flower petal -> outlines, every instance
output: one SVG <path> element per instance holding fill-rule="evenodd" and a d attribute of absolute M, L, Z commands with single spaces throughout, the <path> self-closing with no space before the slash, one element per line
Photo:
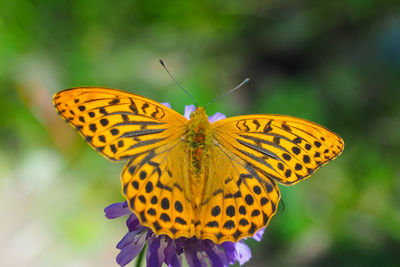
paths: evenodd
<path fill-rule="evenodd" d="M 143 229 L 144 228 L 140 223 L 139 219 L 132 213 L 131 214 L 128 218 L 126 222 L 127 227 L 130 232 Z"/>
<path fill-rule="evenodd" d="M 229 266 L 228 263 L 227 257 L 222 248 L 223 247 L 219 247 L 214 243 L 209 241 L 210 245 L 206 246 L 206 250 L 205 250 L 208 256 L 211 266 L 216 267 L 225 267 Z"/>
<path fill-rule="evenodd" d="M 146 242 L 146 238 L 145 240 L 146 235 L 142 233 L 136 241 L 132 242 L 125 246 L 117 256 L 116 260 L 117 262 L 120 266 L 124 266 L 130 262 L 139 254 Z"/>
<path fill-rule="evenodd" d="M 169 108 L 171 108 L 171 106 L 169 102 L 161 102 L 161 104 Z"/>
<path fill-rule="evenodd" d="M 235 243 L 236 253 L 236 258 L 238 261 L 240 265 L 242 265 L 249 261 L 251 257 L 252 257 L 250 248 L 243 242 L 241 241 Z"/>
<path fill-rule="evenodd" d="M 263 228 L 261 229 L 254 234 L 252 238 L 256 240 L 257 241 L 261 241 L 262 238 L 264 233 L 265 228 Z"/>
<path fill-rule="evenodd" d="M 169 238 L 167 246 L 164 251 L 165 253 L 165 263 L 170 267 L 181 267 L 182 255 L 180 249 L 178 251 L 177 247 L 177 243 L 179 243 L 175 241 L 177 240 L 173 240 Z"/>
<path fill-rule="evenodd" d="M 120 203 L 115 203 L 108 206 L 104 209 L 105 215 L 108 219 L 112 219 L 120 217 L 126 215 L 131 214 L 131 212 L 127 206 L 126 205 L 125 206 L 126 202 L 118 202 Z"/>
<path fill-rule="evenodd" d="M 218 112 L 214 114 L 208 118 L 210 123 L 217 122 L 215 121 L 221 120 L 226 118 L 227 117 L 223 114 Z"/>
<path fill-rule="evenodd" d="M 129 232 L 120 240 L 116 246 L 116 248 L 121 249 L 122 249 L 130 244 L 134 242 L 136 242 L 142 237 L 140 236 L 145 234 L 143 233 L 138 233 L 138 231 L 133 231 L 135 232 Z"/>
<path fill-rule="evenodd" d="M 189 121 L 190 117 L 190 114 L 196 110 L 194 109 L 196 109 L 194 105 L 193 104 L 191 105 L 187 105 L 185 106 L 184 117 L 188 119 Z"/>
<path fill-rule="evenodd" d="M 233 264 L 235 263 L 237 259 L 236 258 L 236 248 L 234 243 L 229 241 L 221 244 L 221 245 L 224 249 L 226 254 L 227 259 L 229 264 Z"/>
<path fill-rule="evenodd" d="M 149 239 L 149 246 L 147 252 L 146 259 L 147 257 L 147 266 L 152 267 L 161 267 L 162 263 L 164 262 L 165 256 L 165 250 L 167 246 L 166 236 L 154 236 L 153 238 Z"/>
<path fill-rule="evenodd" d="M 189 250 L 185 250 L 185 254 L 186 260 L 189 266 L 192 267 L 207 267 L 208 265 L 205 259 L 206 257 L 203 256 L 202 253 L 198 252 L 197 251 L 192 249 L 187 249 Z"/>

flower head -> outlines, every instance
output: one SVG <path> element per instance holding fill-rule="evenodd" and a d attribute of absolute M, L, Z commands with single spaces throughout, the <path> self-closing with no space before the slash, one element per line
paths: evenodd
<path fill-rule="evenodd" d="M 225 242 L 221 244 L 217 244 L 209 240 L 202 240 L 195 237 L 189 238 L 181 237 L 177 239 L 172 239 L 165 235 L 156 236 L 151 229 L 141 225 L 138 218 L 130 211 L 126 202 L 115 203 L 105 208 L 105 215 L 108 219 L 112 219 L 127 215 L 129 216 L 126 222 L 128 232 L 117 245 L 117 248 L 121 250 L 116 259 L 119 266 L 124 266 L 131 262 L 140 252 L 147 242 L 148 246 L 146 257 L 148 267 L 158 267 L 165 263 L 171 267 L 180 267 L 182 264 L 182 257 L 185 256 L 186 260 L 191 267 L 201 267 L 210 265 L 213 266 L 224 267 L 233 264 L 237 261 L 241 266 L 251 258 L 251 252 L 249 247 L 242 241 L 236 242 Z M 261 237 L 263 232 L 261 229 L 255 236 Z"/>
<path fill-rule="evenodd" d="M 146 256 L 147 266 L 152 267 L 158 267 L 165 263 L 170 267 L 180 267 L 182 263 L 183 254 L 190 267 L 205 267 L 209 265 L 216 267 L 225 267 L 238 261 L 241 266 L 251 258 L 251 252 L 249 247 L 242 241 L 236 242 L 225 242 L 221 244 L 217 244 L 210 240 L 203 240 L 195 237 L 189 238 L 181 237 L 177 239 L 172 239 L 165 235 L 161 235 L 157 236 L 151 229 L 140 224 L 139 219 L 129 209 L 126 201 L 113 204 L 104 209 L 105 215 L 108 219 L 112 219 L 127 215 L 130 215 L 126 221 L 128 232 L 117 245 L 117 248 L 121 250 L 116 259 L 119 266 L 125 266 L 135 258 L 142 250 L 147 242 L 148 246 Z M 224 114 L 216 113 L 208 118 L 211 123 L 225 118 Z M 185 111 L 184 115 L 188 120 L 190 115 L 195 109 L 194 105 L 185 106 Z M 260 242 L 263 233 L 263 229 L 255 234 L 253 238 Z M 166 106 L 170 107 L 169 103 L 162 103 Z"/>

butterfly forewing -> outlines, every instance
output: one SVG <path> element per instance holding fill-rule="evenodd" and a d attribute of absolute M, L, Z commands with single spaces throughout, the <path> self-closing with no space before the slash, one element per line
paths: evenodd
<path fill-rule="evenodd" d="M 60 115 L 78 130 L 88 143 L 104 156 L 112 160 L 120 160 L 128 158 L 133 155 L 142 153 L 166 143 L 172 138 L 176 138 L 183 134 L 184 129 L 184 125 L 187 121 L 183 116 L 173 110 L 147 98 L 113 89 L 103 88 L 91 87 L 89 88 L 76 88 L 64 90 L 58 93 L 54 97 L 54 104 Z"/>
<path fill-rule="evenodd" d="M 342 139 L 337 135 L 324 127 L 312 122 L 305 120 L 288 116 L 278 115 L 250 115 L 234 117 L 215 122 L 213 125 L 216 133 L 215 138 L 223 146 L 256 168 L 265 175 L 279 182 L 289 185 L 300 181 L 308 177 L 317 169 L 339 155 L 343 149 L 344 144 Z"/>

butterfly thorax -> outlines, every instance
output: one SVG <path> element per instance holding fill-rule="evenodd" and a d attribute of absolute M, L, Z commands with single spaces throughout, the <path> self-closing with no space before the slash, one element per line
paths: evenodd
<path fill-rule="evenodd" d="M 208 120 L 208 117 L 204 109 L 200 107 L 195 110 L 190 116 L 190 120 L 187 125 L 187 139 L 189 150 L 190 192 L 193 208 L 197 209 L 202 201 L 204 186 L 206 184 L 208 165 L 208 161 L 213 135 L 213 131 L 211 125 Z"/>

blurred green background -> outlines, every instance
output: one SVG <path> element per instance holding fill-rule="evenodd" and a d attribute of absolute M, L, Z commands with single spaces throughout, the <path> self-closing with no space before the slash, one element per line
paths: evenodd
<path fill-rule="evenodd" d="M 256 113 L 286 114 L 304 118 L 320 123 L 340 134 L 347 145 L 340 157 L 320 170 L 310 179 L 292 187 L 281 187 L 285 210 L 282 204 L 266 230 L 262 243 L 248 241 L 253 250 L 253 258 L 246 266 L 400 266 L 400 253 L 400 5 L 398 0 L 280 1 L 251 0 L 247 1 L 156 1 L 35 0 L 0 0 L 0 266 L 115 266 L 116 244 L 126 231 L 124 219 L 109 221 L 103 216 L 103 207 L 121 200 L 119 175 L 124 163 L 111 163 L 100 156 L 85 143 L 74 130 L 58 117 L 52 106 L 52 95 L 59 90 L 77 86 L 93 85 L 124 89 L 162 102 L 167 101 L 179 112 L 192 101 L 168 76 L 157 61 L 162 58 L 175 76 L 200 104 L 204 104 L 235 86 L 248 76 L 252 82 L 209 107 L 209 114 L 219 111 L 229 116 Z"/>

